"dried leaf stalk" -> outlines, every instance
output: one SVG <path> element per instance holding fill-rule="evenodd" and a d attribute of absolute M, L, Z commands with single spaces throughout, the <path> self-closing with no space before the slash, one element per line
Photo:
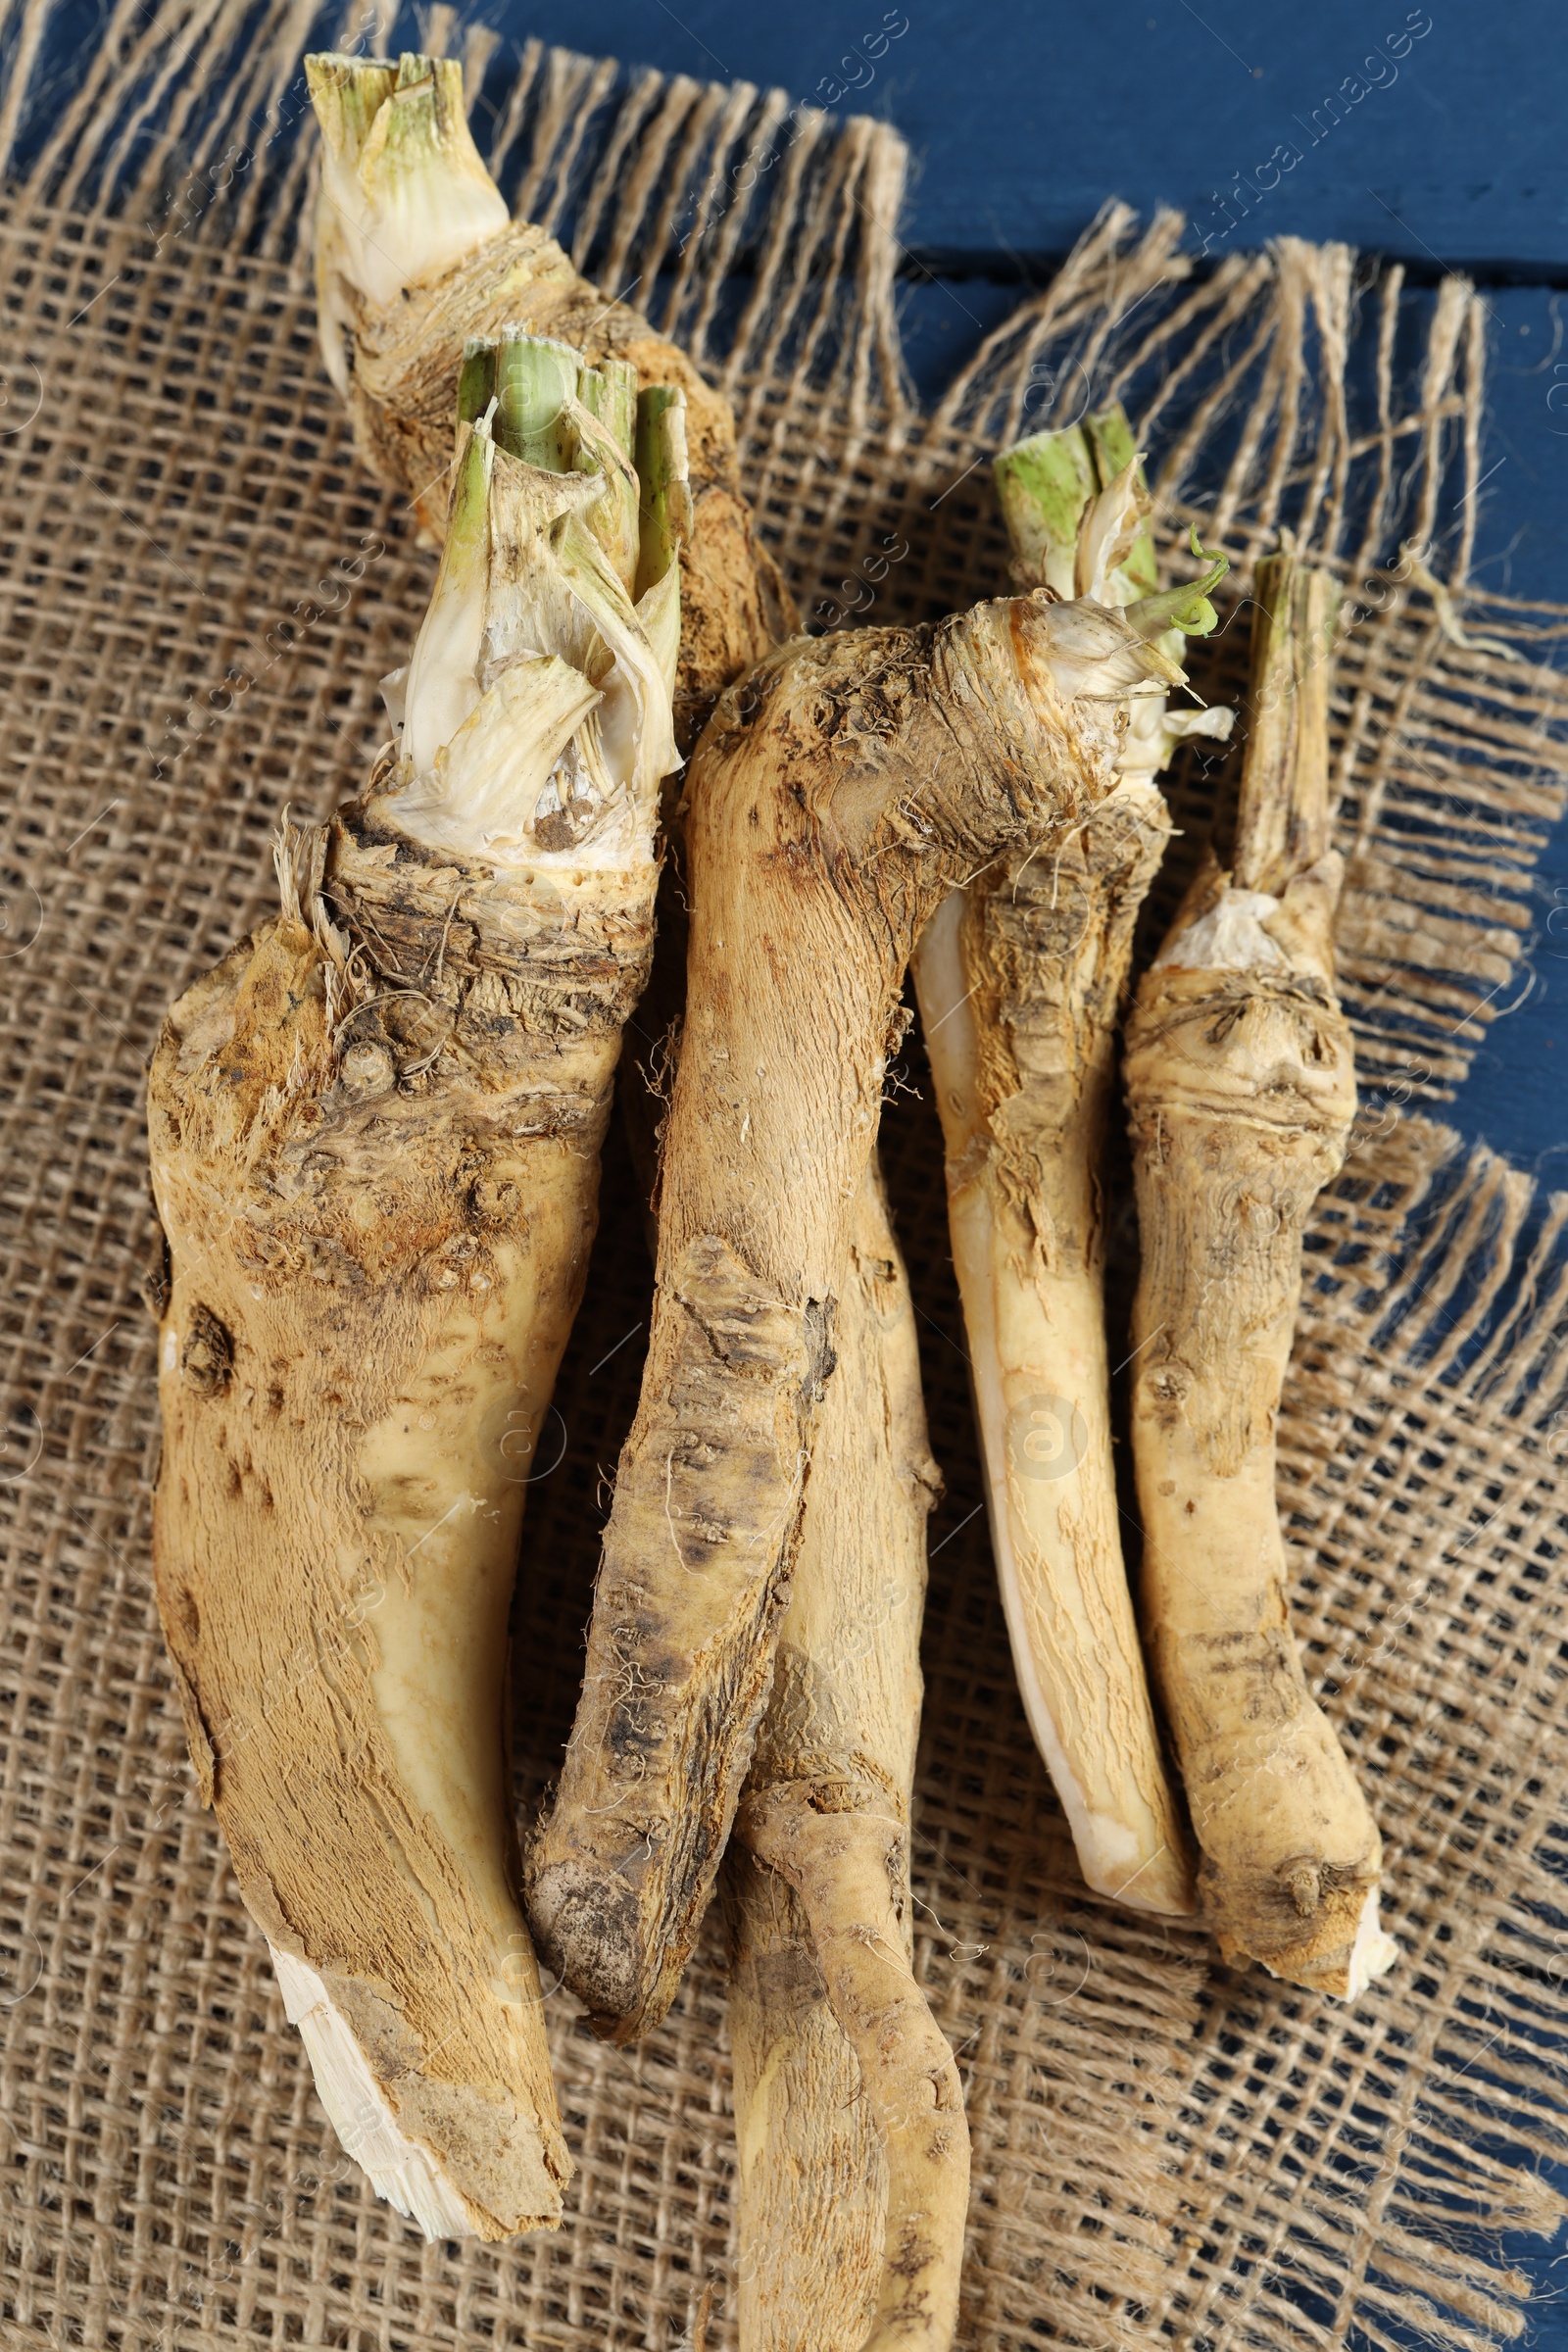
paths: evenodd
<path fill-rule="evenodd" d="M 740 494 L 733 415 L 688 359 L 628 306 L 580 277 L 560 246 L 537 225 L 512 221 L 467 131 L 459 62 L 407 53 L 396 63 L 326 54 L 306 58 L 307 76 L 324 145 L 315 251 L 319 327 L 326 368 L 349 405 L 360 454 L 376 476 L 406 496 L 436 542 L 445 526 L 454 407 L 466 342 L 511 329 L 570 344 L 597 369 L 613 361 L 631 366 L 644 385 L 664 383 L 685 395 L 691 519 L 681 543 L 682 642 L 675 697 L 677 739 L 689 749 L 718 692 L 797 626 L 795 610 Z"/>
<path fill-rule="evenodd" d="M 1140 1606 L 1147 1648 L 1178 1755 L 1200 1854 L 1200 1893 L 1226 1954 L 1306 1986 L 1351 1999 L 1396 1956 L 1378 1921 L 1380 1835 L 1331 1724 L 1310 1695 L 1288 1616 L 1286 1553 L 1276 1506 L 1275 1430 L 1300 1289 L 1303 1225 L 1318 1193 L 1342 1165 L 1355 1103 L 1351 1037 L 1335 993 L 1332 935 L 1343 862 L 1330 845 L 1327 690 L 1337 592 L 1288 551 L 1258 565 L 1249 731 L 1231 867 L 1207 861 L 1139 992 L 1125 1050 L 1144 1263 L 1135 1311 L 1134 1450 L 1145 1545 Z"/>

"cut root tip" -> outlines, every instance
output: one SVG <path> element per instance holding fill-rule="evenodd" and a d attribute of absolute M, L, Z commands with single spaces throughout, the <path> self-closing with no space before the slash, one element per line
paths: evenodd
<path fill-rule="evenodd" d="M 1347 1972 L 1347 1987 L 1340 1997 L 1352 2002 L 1377 1979 L 1389 1973 L 1399 1956 L 1399 1946 L 1396 1940 L 1382 1928 L 1379 1915 L 1379 1888 L 1375 1885 L 1367 1893 L 1358 1924 Z"/>
<path fill-rule="evenodd" d="M 300 2030 L 322 2105 L 345 2151 L 364 2171 L 376 2194 L 420 2228 L 429 2241 L 485 2235 L 469 2208 L 426 2149 L 410 2140 L 401 2129 L 359 2042 L 316 1971 L 296 1956 L 270 1943 L 269 1947 L 289 2020 Z"/>
<path fill-rule="evenodd" d="M 1250 1938 L 1220 1930 L 1219 1939 L 1222 1955 L 1231 1965 L 1244 1966 L 1254 1961 L 1279 1981 L 1348 2002 L 1355 2001 L 1375 1980 L 1387 1974 L 1400 1954 L 1397 1942 L 1382 1929 L 1379 1917 L 1379 1885 L 1367 1886 L 1353 1915 L 1348 1913 L 1348 1891 L 1325 1890 L 1315 1912 L 1315 1932 L 1304 1915 L 1301 1941 L 1288 1945 L 1276 1940 L 1268 1953 L 1252 1950 Z M 1298 1913 L 1308 1871 L 1316 1881 L 1317 1866 L 1309 1862 L 1296 1865 L 1285 1885 Z"/>

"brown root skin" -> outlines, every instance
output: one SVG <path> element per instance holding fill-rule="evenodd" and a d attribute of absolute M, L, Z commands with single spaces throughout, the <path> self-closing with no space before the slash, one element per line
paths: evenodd
<path fill-rule="evenodd" d="M 889 2189 L 877 2301 L 863 2352 L 892 2352 L 899 2346 L 947 2347 L 956 2324 L 968 2186 L 969 2145 L 958 2068 L 915 1980 L 903 1945 L 898 1886 L 907 1885 L 907 1836 L 894 1815 L 873 1809 L 886 1792 L 873 1785 L 836 1790 L 779 1787 L 747 1807 L 743 1836 L 751 1852 L 785 1878 L 801 1899 L 835 2018 L 855 2050 L 874 2125 L 886 2140 Z"/>
<path fill-rule="evenodd" d="M 689 1006 L 663 1149 L 658 1287 L 640 1410 L 622 1455 L 595 1602 L 585 1685 L 556 1805 L 531 1857 L 530 1912 L 543 1948 L 606 2033 L 628 2039 L 658 2021 L 671 1998 L 712 1886 L 769 1686 L 817 1405 L 828 1373 L 854 1203 L 873 1147 L 888 1051 L 902 1030 L 898 997 L 912 942 L 940 897 L 999 854 L 1073 822 L 1108 786 L 1117 737 L 1104 704 L 1061 702 L 1048 666 L 1062 608 L 1022 598 L 988 606 L 940 626 L 795 643 L 723 698 L 692 762 L 686 836 L 692 896 Z"/>
<path fill-rule="evenodd" d="M 953 896 L 924 933 L 912 966 L 943 1129 L 953 1256 L 965 1321 L 993 1547 L 1021 1698 L 1068 1821 L 1085 1883 L 1102 1896 L 1158 1915 L 1190 1915 L 1197 1903 L 1188 1838 L 1162 1752 L 1122 1553 L 1111 1440 L 1103 1284 L 1104 1223 L 1100 1175 L 1112 1079 L 1113 1044 L 1138 912 L 1169 840 L 1170 819 L 1153 778 L 1189 718 L 1170 719 L 1163 691 L 1129 698 L 1115 713 L 1123 734 L 1116 788 L 1056 850 L 1001 863 Z M 1078 426 L 1025 438 L 995 461 L 1017 581 L 1152 615 L 1143 597 L 1158 584 L 1135 445 L 1125 414 L 1115 405 Z M 1159 641 L 1173 664 L 1181 639 Z"/>
<path fill-rule="evenodd" d="M 925 1582 L 925 1527 L 940 1482 L 929 1453 L 911 1301 L 873 1162 L 860 1187 L 838 1323 L 840 1360 L 827 1390 L 808 1475 L 801 1544 L 770 1698 L 736 1825 L 736 1841 L 755 1858 L 734 1871 L 739 1980 L 731 2004 L 741 2171 L 739 2227 L 742 2352 L 851 2352 L 894 2346 L 945 2352 L 956 2321 L 967 2198 L 968 2141 L 956 2066 L 913 1976 L 908 1839 L 921 1688 L 918 1649 Z"/>
<path fill-rule="evenodd" d="M 640 316 L 580 277 L 560 246 L 536 225 L 518 222 L 434 281 L 414 286 L 397 303 L 375 308 L 344 286 L 355 319 L 351 407 L 357 445 L 371 472 L 410 498 L 425 530 L 438 543 L 445 534 L 457 388 L 465 339 L 514 327 L 572 344 L 593 367 L 617 359 L 634 365 L 643 384 L 671 384 L 685 391 L 694 530 L 681 551 L 681 652 L 675 698 L 678 738 L 684 750 L 696 739 L 718 692 L 799 625 L 792 602 L 740 493 L 733 418 L 727 403 L 708 385 L 685 354 L 662 337 Z"/>
<path fill-rule="evenodd" d="M 540 891 L 441 862 L 359 809 L 324 834 L 292 838 L 285 909 L 186 993 L 170 1014 L 150 1071 L 148 1108 L 154 1186 L 172 1269 L 159 1332 L 163 1451 L 154 1524 L 158 1596 L 203 1796 L 216 1805 L 247 1904 L 276 1949 L 286 1993 L 320 1981 L 307 2038 L 327 2018 L 361 2086 L 334 2097 L 313 2042 L 322 2093 L 352 2154 L 383 2119 L 425 2180 L 425 2228 L 493 2238 L 557 2223 L 569 2171 L 551 2084 L 537 1975 L 520 1908 L 504 1715 L 507 1630 L 524 1486 L 585 1274 L 621 1009 L 650 954 L 653 868 L 607 879 L 605 919 L 550 917 Z"/>
<path fill-rule="evenodd" d="M 921 1694 L 918 1646 L 925 1577 L 925 1529 L 939 1484 L 926 1434 L 911 1299 L 873 1160 L 860 1187 L 848 1279 L 835 1320 L 836 1356 L 805 1495 L 801 1548 L 768 1704 L 747 1787 L 753 1801 L 779 1786 L 819 1786 L 837 1798 L 872 1774 L 873 1809 L 908 1824 Z M 742 1833 L 730 1839 L 720 1880 L 731 1939 L 729 2017 L 739 2168 L 737 2278 L 741 2352 L 860 2352 L 882 2297 L 889 2200 L 888 2146 L 908 2146 L 879 2119 L 911 2101 L 912 2091 L 880 2057 L 867 2076 L 832 2002 L 808 1916 L 788 1878 L 749 1855 Z M 675 1049 L 685 1008 L 686 893 L 660 896 L 660 941 L 639 1025 Z M 657 1130 L 665 1102 L 653 1071 L 622 1088 L 621 1105 L 646 1199 L 657 1193 Z M 950 2151 L 941 2218 L 931 2233 L 955 2278 L 962 2257 L 966 2138 Z M 906 1838 L 889 1849 L 900 1950 L 912 1959 Z M 671 855 L 684 857 L 677 826 Z"/>
<path fill-rule="evenodd" d="M 1287 1616 L 1287 1562 L 1274 1503 L 1276 1419 L 1298 1301 L 1301 1235 L 1311 1203 L 1341 1162 L 1354 1102 L 1348 1030 L 1335 1007 L 1309 993 L 1261 987 L 1238 974 L 1155 973 L 1129 1027 L 1127 1065 L 1145 1258 L 1132 1345 L 1147 1343 L 1134 1391 L 1134 1437 L 1145 1540 L 1144 1625 L 1203 1856 L 1200 1891 L 1229 1957 L 1256 1957 L 1276 1974 L 1334 1992 L 1347 1989 L 1350 1947 L 1382 1862 L 1377 1830 L 1330 1725 L 1310 1696 Z"/>
<path fill-rule="evenodd" d="M 1055 856 L 1038 855 L 1017 868 L 994 868 L 970 886 L 965 912 L 965 962 L 976 983 L 978 1045 L 973 1121 L 987 1131 L 989 1159 L 1004 1194 L 1033 1229 L 1031 1256 L 1049 1272 L 1063 1274 L 1103 1268 L 1104 1243 L 1099 1165 L 1105 1134 L 1114 1061 L 1114 1030 L 1130 964 L 1133 924 L 1170 834 L 1170 820 L 1156 787 L 1120 785 Z"/>
<path fill-rule="evenodd" d="M 860 2352 L 877 2297 L 885 2233 L 888 2169 L 853 2046 L 834 2013 L 806 1914 L 785 1876 L 754 1860 L 738 1838 L 731 1841 L 720 1882 L 731 1941 L 727 2009 L 732 2056 L 738 2164 L 738 2337 L 745 2352 Z"/>
<path fill-rule="evenodd" d="M 1292 724 L 1260 728 L 1250 746 L 1238 829 L 1239 855 L 1269 858 L 1246 888 L 1211 863 L 1196 884 L 1137 999 L 1124 1058 L 1144 1259 L 1134 1317 L 1133 1443 L 1145 1542 L 1141 1615 L 1201 1849 L 1200 1893 L 1225 1954 L 1311 1988 L 1352 1998 L 1395 1955 L 1375 1917 L 1382 1849 L 1376 1824 L 1328 1720 L 1311 1697 L 1287 1614 L 1288 1562 L 1276 1506 L 1276 1422 L 1300 1295 L 1302 1232 L 1315 1198 L 1343 1162 L 1355 1102 L 1351 1035 L 1334 995 L 1331 930 L 1342 871 L 1326 838 L 1324 678 L 1298 653 Z M 1322 596 L 1282 558 L 1260 569 L 1264 675 L 1278 656 L 1277 633 L 1300 629 L 1303 603 L 1321 627 Z M 1271 793 L 1291 804 L 1270 813 Z"/>
<path fill-rule="evenodd" d="M 923 937 L 914 964 L 945 1138 L 954 1254 L 971 1346 L 976 1404 L 988 1465 L 993 1541 L 1020 1686 L 1033 1730 L 1067 1812 L 1085 1876 L 1096 1891 L 1153 1913 L 1188 1915 L 1196 1901 L 1186 1831 L 1166 1777 L 1122 1555 L 1110 1446 L 1103 1306 L 1103 1212 L 1099 1180 L 1113 1072 L 1115 1027 L 1137 913 L 1169 836 L 1169 817 L 1152 783 L 1122 783 L 1058 852 L 993 868 L 940 913 Z"/>

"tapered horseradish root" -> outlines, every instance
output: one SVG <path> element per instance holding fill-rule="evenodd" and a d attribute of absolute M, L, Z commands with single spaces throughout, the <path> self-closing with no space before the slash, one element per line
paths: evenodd
<path fill-rule="evenodd" d="M 912 943 L 946 891 L 994 858 L 1061 832 L 1088 813 L 1114 777 L 1116 695 L 1163 663 L 1133 626 L 1098 607 L 1030 597 L 985 606 L 932 629 L 870 631 L 789 646 L 722 699 L 692 761 L 685 834 L 692 914 L 688 1009 L 662 1152 L 657 1291 L 640 1407 L 621 1457 L 591 1624 L 585 1685 L 555 1806 L 530 1856 L 530 1914 L 544 1949 L 607 2034 L 625 2039 L 657 2021 L 671 1998 L 711 1888 L 768 1692 L 817 1408 L 829 1374 L 856 1198 L 874 1145 L 887 1054 L 902 1031 L 899 993 Z"/>
<path fill-rule="evenodd" d="M 1125 1047 L 1143 1260 L 1135 1312 L 1134 1455 L 1145 1544 L 1140 1600 L 1146 1644 L 1176 1749 L 1200 1854 L 1200 1896 L 1226 1955 L 1313 1989 L 1352 1998 L 1397 1955 L 1378 1922 L 1380 1834 L 1331 1723 L 1310 1695 L 1288 1616 L 1287 1558 L 1276 1506 L 1276 1424 L 1300 1291 L 1303 1226 L 1317 1194 L 1342 1165 L 1355 1104 L 1351 1037 L 1336 998 L 1332 939 L 1343 862 L 1330 845 L 1326 694 L 1337 602 L 1331 583 L 1288 552 L 1258 565 L 1248 739 L 1231 866 L 1208 859 L 1140 989 Z"/>
<path fill-rule="evenodd" d="M 940 2352 L 953 2341 L 964 2236 L 969 2150 L 957 2068 L 913 1975 L 908 1838 L 921 1692 L 919 1642 L 925 1584 L 925 1529 L 939 1482 L 927 1444 L 911 1300 L 873 1163 L 861 1183 L 835 1327 L 837 1356 L 810 1458 L 801 1537 L 769 1701 L 741 1803 L 726 1876 L 734 1956 L 730 2008 L 739 2155 L 740 2336 L 743 2352 Z"/>
<path fill-rule="evenodd" d="M 512 344 L 495 354 L 498 384 L 461 433 L 452 516 L 433 599 L 407 670 L 388 686 L 401 724 L 363 796 L 323 828 L 285 828 L 277 853 L 282 908 L 172 1007 L 151 1067 L 148 1106 L 154 1187 L 171 1261 L 159 1335 L 163 1451 L 155 1525 L 157 1591 L 201 1792 L 218 1810 L 247 1906 L 265 1933 L 332 2123 L 376 2188 L 434 2236 L 498 2236 L 556 2224 L 569 2169 L 550 2080 L 537 1973 L 522 1915 L 506 1738 L 507 1632 L 524 1492 L 593 1239 L 598 1162 L 621 1031 L 651 958 L 659 788 L 675 760 L 669 701 L 678 616 L 674 569 L 634 602 L 633 384 L 590 383 L 556 347 Z M 555 467 L 523 462 L 525 427 L 544 410 L 556 418 Z"/>
<path fill-rule="evenodd" d="M 952 1239 L 966 1325 L 995 1551 L 1018 1679 L 1035 1738 L 1062 1801 L 1088 1886 L 1134 1908 L 1180 1916 L 1196 1907 L 1187 1834 L 1165 1772 L 1122 1554 L 1109 1424 L 1101 1168 L 1114 1066 L 1114 1040 L 1138 910 L 1162 858 L 1171 825 L 1154 776 L 1180 736 L 1228 731 L 1230 712 L 1171 713 L 1165 704 L 1183 635 L 1212 625 L 1212 568 L 1195 588 L 1160 599 L 1137 455 L 1122 413 L 1114 409 L 1067 431 L 1035 435 L 998 458 L 995 468 L 1013 550 L 1013 579 L 1173 625 L 1158 641 L 1171 672 L 1139 681 L 1115 712 L 1120 734 L 1114 790 L 1055 850 L 1000 860 L 944 903 L 917 947 L 913 967 L 945 1141 Z"/>
<path fill-rule="evenodd" d="M 320 343 L 328 372 L 349 405 L 360 454 L 375 475 L 409 499 L 433 538 L 445 529 L 455 398 L 466 342 L 512 330 L 569 343 L 596 370 L 614 361 L 685 393 L 692 520 L 681 541 L 683 637 L 675 699 L 678 741 L 689 747 L 718 692 L 796 626 L 793 607 L 740 494 L 733 416 L 687 357 L 632 310 L 580 276 L 559 245 L 537 225 L 512 221 L 468 133 L 459 62 L 408 53 L 396 63 L 326 54 L 306 58 L 307 78 L 322 137 L 322 177 L 315 235 Z"/>

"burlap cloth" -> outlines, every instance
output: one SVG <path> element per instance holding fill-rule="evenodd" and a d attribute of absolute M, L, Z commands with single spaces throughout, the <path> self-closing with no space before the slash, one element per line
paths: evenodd
<path fill-rule="evenodd" d="M 1168 543 L 1191 516 L 1247 566 L 1282 515 L 1361 590 L 1333 697 L 1348 889 L 1342 946 L 1367 1093 L 1348 1172 L 1319 1209 L 1283 1433 L 1283 1480 L 1309 1665 L 1378 1799 L 1400 1966 L 1352 2012 L 1217 1966 L 1207 1944 L 1089 1901 L 1016 1700 L 988 1555 L 931 1102 L 902 1094 L 885 1120 L 886 1155 L 921 1313 L 932 1435 L 950 1485 L 934 1527 L 916 1870 L 921 1973 L 964 2070 L 976 2151 L 964 2345 L 1482 2345 L 1522 2332 L 1528 2287 L 1502 2238 L 1558 2230 L 1568 1935 L 1561 1882 L 1565 1205 L 1426 1116 L 1523 982 L 1533 860 L 1563 799 L 1565 692 L 1548 664 L 1563 616 L 1461 596 L 1477 482 L 1484 321 L 1462 280 L 1419 296 L 1342 252 L 1288 245 L 1186 278 L 1174 220 L 1106 216 L 1048 292 L 1024 302 L 932 419 L 916 415 L 901 380 L 892 273 L 904 151 L 884 126 L 790 113 L 780 95 L 640 76 L 533 46 L 480 122 L 522 210 L 574 223 L 579 259 L 688 338 L 732 390 L 763 525 L 809 614 L 931 614 L 1002 587 L 1004 556 L 982 460 L 1004 434 L 1120 392 L 1152 449 Z M 196 1806 L 150 1594 L 147 1504 L 157 1457 L 152 1328 L 136 1295 L 148 1236 L 141 1073 L 166 1004 L 270 906 L 269 838 L 285 804 L 318 816 L 358 783 L 378 738 L 376 680 L 403 657 L 431 574 L 403 514 L 362 476 L 317 357 L 308 273 L 294 253 L 313 142 L 292 136 L 311 12 L 274 7 L 258 36 L 223 0 L 118 6 L 5 217 L 6 913 L 4 1307 L 9 1325 L 4 1715 L 4 2346 L 649 2347 L 688 2345 L 710 2285 L 710 2348 L 731 2345 L 732 2124 L 716 1921 L 667 2024 L 634 2054 L 602 2051 L 562 1994 L 548 2006 L 576 2180 L 560 2235 L 501 2248 L 422 2244 L 339 2155 L 211 1817 Z M 601 1234 L 524 1538 L 516 1704 L 521 1804 L 535 1806 L 569 1721 L 606 1488 L 635 1396 L 650 1281 L 623 1153 L 612 1146 Z M 26 108 L 46 9 L 27 7 L 0 118 L 0 162 Z M 1195 855 L 1210 786 L 1199 764 L 1175 779 L 1181 860 Z M 1123 1217 L 1113 1250 L 1121 1313 L 1134 1239 Z M 1233 685 L 1244 624 L 1210 658 Z M 1413 535 L 1429 556 L 1372 576 Z M 476 95 L 493 39 L 467 48 Z"/>

